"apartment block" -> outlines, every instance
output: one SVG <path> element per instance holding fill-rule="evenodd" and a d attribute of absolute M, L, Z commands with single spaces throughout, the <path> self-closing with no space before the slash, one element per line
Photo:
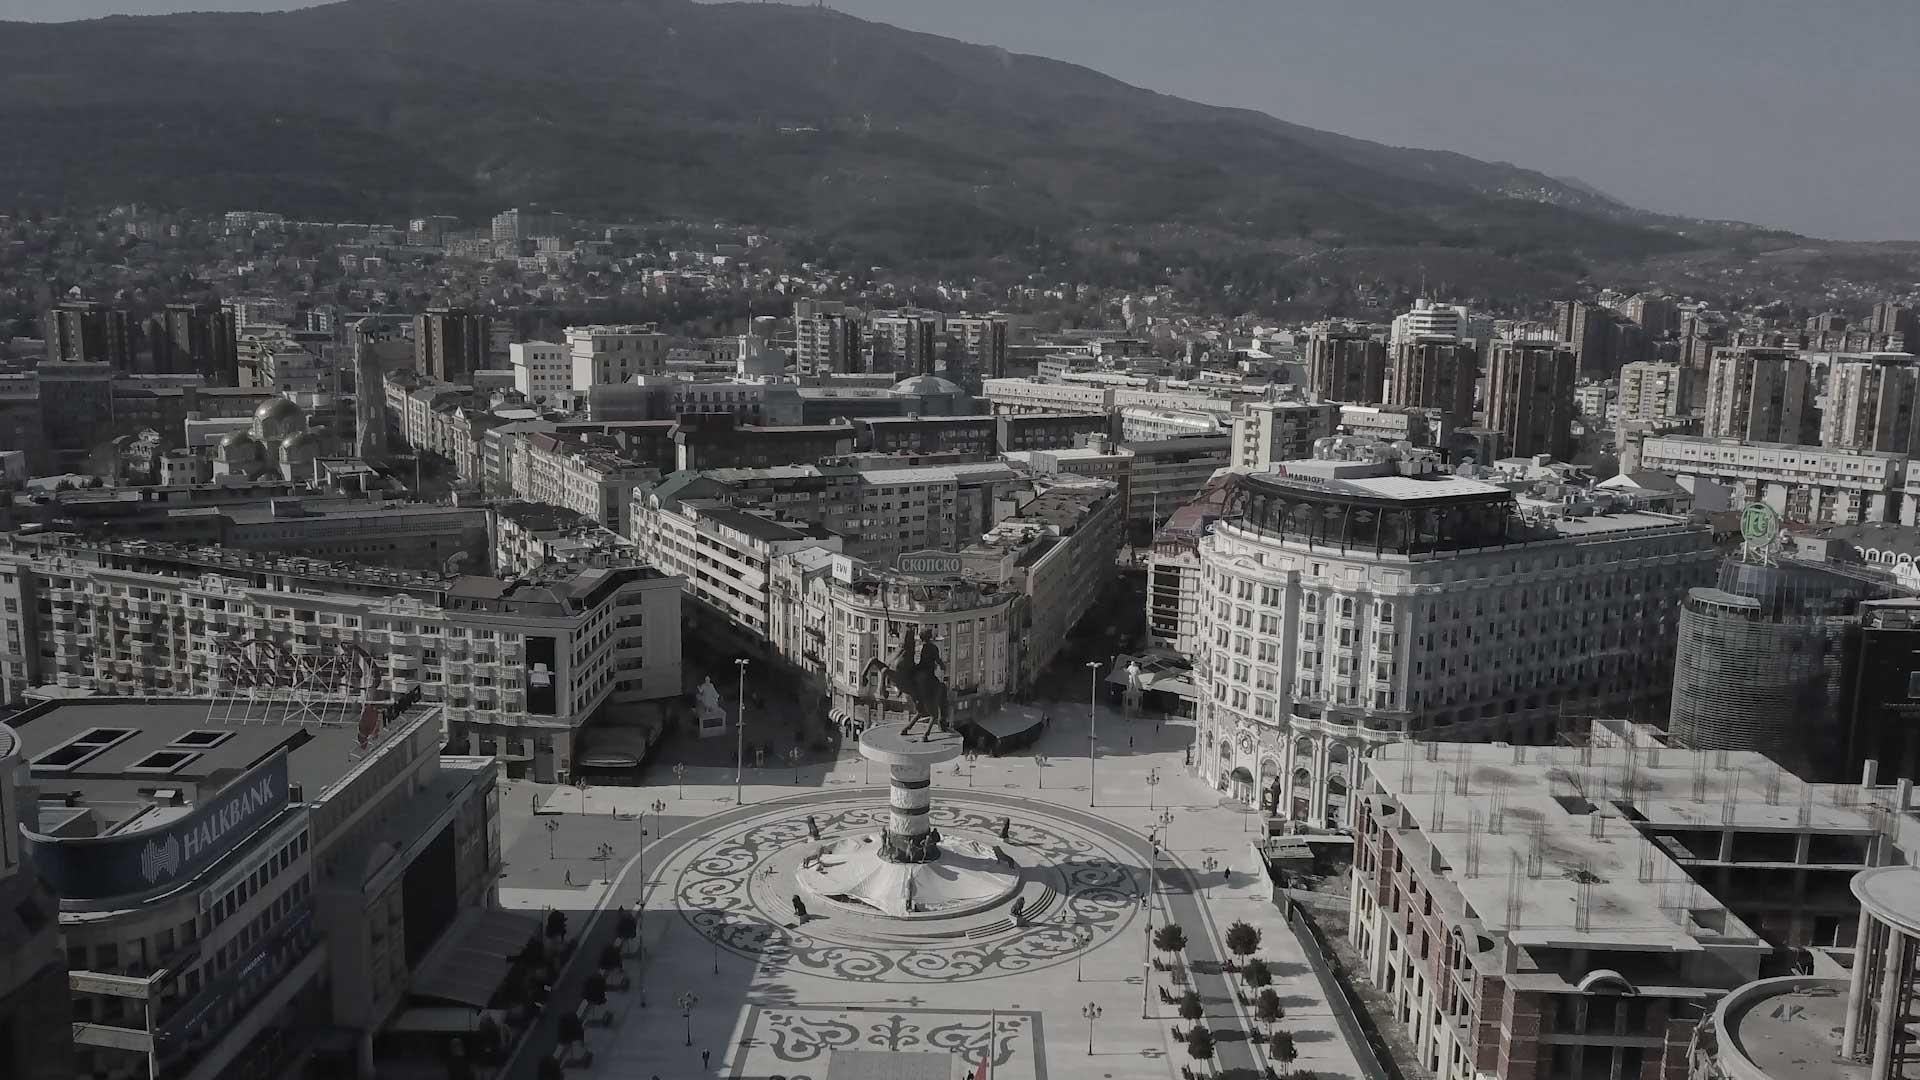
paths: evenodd
<path fill-rule="evenodd" d="M 1341 420 L 1342 407 L 1337 403 L 1273 401 L 1250 404 L 1232 418 L 1232 467 L 1238 470 L 1264 471 L 1276 462 L 1312 457 L 1314 441 L 1334 435 Z"/>
<path fill-rule="evenodd" d="M 665 375 L 668 337 L 651 324 L 637 325 L 596 325 L 568 327 L 565 336 L 571 362 L 571 389 L 582 393 L 595 386 L 624 383 L 636 376 Z"/>
<path fill-rule="evenodd" d="M 1707 480 L 1732 488 L 1736 503 L 1765 502 L 1790 522 L 1845 524 L 1893 520 L 1912 511 L 1903 509 L 1901 497 L 1907 493 L 1908 461 L 1906 455 L 1699 436 L 1649 435 L 1640 441 L 1639 469 Z"/>
<path fill-rule="evenodd" d="M 1618 418 L 1621 422 L 1675 419 L 1687 416 L 1693 411 L 1694 377 L 1692 369 L 1682 364 L 1647 362 L 1624 364 L 1619 373 Z"/>
<path fill-rule="evenodd" d="M 842 302 L 802 299 L 795 301 L 792 319 L 795 332 L 795 369 L 799 375 L 808 376 L 829 372 L 857 372 L 863 370 L 862 329 L 856 312 L 850 311 Z"/>
<path fill-rule="evenodd" d="M 1721 347 L 1714 350 L 1708 377 L 1703 434 L 1709 437 L 1738 439 L 1751 442 L 1809 445 L 1817 441 L 1819 422 L 1808 363 L 1795 350 L 1753 347 Z"/>
<path fill-rule="evenodd" d="M 1479 374 L 1479 354 L 1473 344 L 1450 337 L 1415 337 L 1397 343 L 1393 349 L 1386 405 L 1407 408 L 1438 408 L 1452 423 L 1467 423 L 1473 415 L 1474 390 Z"/>
<path fill-rule="evenodd" d="M 540 402 L 572 389 L 572 361 L 570 345 L 545 342 L 516 342 L 509 346 L 510 365 L 513 375 L 514 389 L 530 402 Z"/>
<path fill-rule="evenodd" d="M 1543 454 L 1563 459 L 1571 457 L 1571 430 L 1575 416 L 1574 391 L 1579 365 L 1571 350 L 1549 343 L 1525 341 L 1494 342 L 1487 363 L 1485 426 L 1505 434 L 1508 453 L 1519 458 Z"/>
<path fill-rule="evenodd" d="M 10 701 L 17 681 L 61 695 L 202 696 L 248 692 L 265 670 L 352 666 L 368 686 L 398 697 L 418 686 L 426 700 L 444 705 L 447 739 L 456 752 L 500 755 L 511 774 L 549 780 L 570 775 L 573 739 L 606 702 L 653 700 L 680 695 L 679 580 L 646 566 L 594 567 L 550 566 L 512 580 L 405 571 L 185 545 L 85 540 L 51 533 L 30 536 L 14 533 L 0 540 L 0 593 L 8 604 L 7 630 L 34 644 L 6 661 Z"/>
<path fill-rule="evenodd" d="M 1325 323 L 1309 328 L 1307 342 L 1308 388 L 1315 397 L 1323 400 L 1372 404 L 1384 401 L 1388 345 L 1373 332 L 1373 328 L 1364 325 Z"/>
<path fill-rule="evenodd" d="M 1821 445 L 1834 448 L 1904 453 L 1920 450 L 1920 370 L 1913 355 L 1902 353 L 1838 354 L 1829 359 L 1826 375 L 1825 407 L 1821 414 Z"/>

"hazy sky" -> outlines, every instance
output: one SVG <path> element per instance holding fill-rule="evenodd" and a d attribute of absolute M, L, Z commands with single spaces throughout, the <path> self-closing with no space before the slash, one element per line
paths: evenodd
<path fill-rule="evenodd" d="M 1920 239 L 1920 4 L 1913 0 L 1612 0 L 1313 0 L 833 0 L 832 7 L 861 17 L 1087 65 L 1134 84 L 1206 102 L 1257 108 L 1287 120 L 1392 144 L 1448 149 L 1579 179 L 1640 207 L 1697 216 L 1735 218 L 1843 239 Z M 114 13 L 307 6 L 289 0 L 0 0 L 0 18 L 67 19 Z"/>

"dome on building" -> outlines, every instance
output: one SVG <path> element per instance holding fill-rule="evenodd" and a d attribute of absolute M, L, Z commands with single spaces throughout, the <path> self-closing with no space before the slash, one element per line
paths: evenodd
<path fill-rule="evenodd" d="M 320 442 L 310 431 L 300 431 L 286 437 L 279 445 L 279 455 L 282 462 L 310 462 L 320 455 Z"/>
<path fill-rule="evenodd" d="M 276 397 L 261 404 L 255 411 L 253 423 L 255 437 L 265 442 L 274 442 L 285 436 L 304 429 L 306 425 L 306 418 L 297 405 L 288 399 Z"/>
<path fill-rule="evenodd" d="M 948 396 L 964 394 L 964 389 L 952 381 L 933 375 L 919 375 L 902 380 L 890 387 L 890 393 L 905 396 Z"/>
<path fill-rule="evenodd" d="M 260 440 L 247 432 L 235 431 L 227 434 L 219 440 L 218 449 L 221 455 L 228 461 L 247 461 L 256 460 L 263 455 L 265 449 Z"/>

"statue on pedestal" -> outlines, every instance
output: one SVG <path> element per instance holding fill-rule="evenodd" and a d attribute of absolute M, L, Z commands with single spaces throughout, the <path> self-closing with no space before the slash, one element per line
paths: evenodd
<path fill-rule="evenodd" d="M 944 728 L 948 720 L 948 686 L 940 674 L 945 667 L 936 644 L 929 635 L 916 649 L 916 630 L 909 625 L 904 632 L 900 646 L 887 665 L 888 676 L 896 689 L 910 705 L 911 714 L 905 730 L 910 734 L 915 724 L 923 720 L 928 724 L 926 732 L 929 736 L 936 726 Z"/>

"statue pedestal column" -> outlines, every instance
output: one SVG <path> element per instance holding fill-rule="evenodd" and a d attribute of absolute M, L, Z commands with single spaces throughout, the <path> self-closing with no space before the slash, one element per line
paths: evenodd
<path fill-rule="evenodd" d="M 887 767 L 890 787 L 887 823 L 880 833 L 857 835 L 817 849 L 796 872 L 796 885 L 820 902 L 862 912 L 901 918 L 922 918 L 966 914 L 1002 901 L 1019 889 L 1020 874 L 988 840 L 963 837 L 943 840 L 930 821 L 932 768 L 960 756 L 963 742 L 957 733 L 934 730 L 924 734 L 907 734 L 903 724 L 888 724 L 870 728 L 861 735 L 860 750 L 865 759 Z"/>

